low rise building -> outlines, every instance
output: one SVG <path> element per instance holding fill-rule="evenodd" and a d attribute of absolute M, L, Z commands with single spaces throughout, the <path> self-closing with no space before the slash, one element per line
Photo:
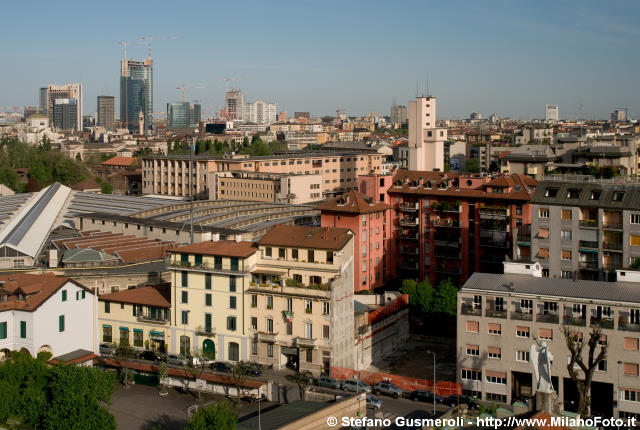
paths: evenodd
<path fill-rule="evenodd" d="M 301 204 L 322 200 L 322 174 L 312 174 L 306 175 L 300 174 L 264 173 L 256 172 L 232 171 L 230 172 L 214 172 L 210 190 L 209 199 L 214 200 L 224 199 L 229 200 L 258 201 L 297 204 Z"/>

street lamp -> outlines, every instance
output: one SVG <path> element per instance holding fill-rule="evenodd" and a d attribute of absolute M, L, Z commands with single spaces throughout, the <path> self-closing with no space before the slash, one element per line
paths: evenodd
<path fill-rule="evenodd" d="M 433 414 L 435 418 L 436 412 L 436 355 L 434 351 L 429 350 L 428 349 L 427 354 L 433 354 L 433 394 L 432 392 L 433 398 Z"/>

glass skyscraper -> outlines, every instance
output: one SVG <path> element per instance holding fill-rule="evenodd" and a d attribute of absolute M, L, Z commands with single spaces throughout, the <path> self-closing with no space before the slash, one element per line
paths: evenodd
<path fill-rule="evenodd" d="M 123 127 L 128 128 L 131 133 L 143 134 L 144 130 L 139 130 L 138 121 L 138 115 L 141 110 L 145 118 L 144 127 L 147 130 L 151 130 L 153 125 L 153 61 L 149 59 L 138 61 L 128 59 L 121 61 L 120 86 L 120 119 L 123 123 Z"/>
<path fill-rule="evenodd" d="M 172 102 L 167 104 L 167 129 L 185 129 L 190 127 L 191 123 L 190 103 L 186 102 Z"/>

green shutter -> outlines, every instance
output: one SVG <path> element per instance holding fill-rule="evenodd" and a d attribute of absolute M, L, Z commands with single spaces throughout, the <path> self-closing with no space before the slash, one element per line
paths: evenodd
<path fill-rule="evenodd" d="M 26 321 L 20 321 L 20 337 L 24 339 L 25 338 L 27 337 L 27 332 Z"/>
<path fill-rule="evenodd" d="M 64 332 L 65 328 L 65 319 L 64 315 L 60 315 L 59 318 L 59 332 Z"/>
<path fill-rule="evenodd" d="M 62 292 L 62 301 L 66 301 L 67 299 L 67 292 L 68 291 L 64 290 Z"/>
<path fill-rule="evenodd" d="M 134 303 L 132 306 L 133 312 L 133 316 L 136 316 L 136 306 Z"/>
<path fill-rule="evenodd" d="M 105 313 L 110 313 L 110 302 L 106 301 L 104 303 L 105 309 Z"/>
<path fill-rule="evenodd" d="M 7 324 L 6 322 L 2 322 L 1 324 L 0 322 L 0 339 L 6 339 L 7 337 Z"/>
<path fill-rule="evenodd" d="M 81 298 L 84 299 L 85 299 L 85 295 L 86 291 L 84 290 L 82 290 L 81 294 Z"/>

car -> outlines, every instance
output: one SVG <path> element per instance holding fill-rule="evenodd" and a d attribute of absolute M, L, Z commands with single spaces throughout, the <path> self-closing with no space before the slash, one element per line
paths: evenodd
<path fill-rule="evenodd" d="M 317 381 L 317 385 L 321 387 L 326 387 L 336 389 L 340 389 L 342 385 L 340 381 L 339 381 L 334 378 L 326 376 L 320 376 Z"/>
<path fill-rule="evenodd" d="M 152 361 L 160 361 L 160 357 L 155 351 L 151 350 L 144 350 L 138 353 L 138 358 L 140 359 Z"/>
<path fill-rule="evenodd" d="M 382 401 L 372 396 L 367 396 L 366 401 L 366 407 L 371 409 L 375 409 L 377 410 L 381 409 L 383 405 Z"/>
<path fill-rule="evenodd" d="M 214 362 L 211 366 L 212 370 L 221 372 L 226 373 L 231 373 L 232 371 L 232 367 L 228 364 L 224 362 Z"/>
<path fill-rule="evenodd" d="M 371 393 L 371 387 L 367 384 L 363 382 L 353 378 L 343 381 L 342 386 L 342 390 L 346 391 Z"/>
<path fill-rule="evenodd" d="M 479 404 L 475 401 L 469 397 L 455 394 L 444 399 L 443 403 L 451 407 L 454 407 L 462 404 L 466 404 L 469 410 L 479 410 Z"/>
<path fill-rule="evenodd" d="M 431 391 L 425 390 L 416 390 L 406 393 L 406 397 L 411 400 L 416 401 L 420 401 L 430 403 L 432 403 L 434 399 L 434 395 Z M 435 397 L 436 403 L 443 403 L 444 399 L 441 397 L 436 395 Z"/>
<path fill-rule="evenodd" d="M 175 365 L 184 366 L 188 365 L 188 361 L 187 358 L 181 355 L 170 354 L 169 356 L 168 354 L 166 360 L 167 364 L 171 364 Z"/>
<path fill-rule="evenodd" d="M 376 383 L 373 387 L 373 393 L 378 394 L 383 394 L 391 396 L 394 398 L 398 398 L 404 394 L 404 390 L 389 382 L 384 381 Z"/>
<path fill-rule="evenodd" d="M 197 357 L 192 357 L 192 362 L 194 366 L 209 366 L 213 364 L 215 362 L 212 360 L 210 360 L 205 357 L 201 357 L 195 356 Z"/>
<path fill-rule="evenodd" d="M 101 355 L 113 355 L 115 354 L 116 348 L 114 344 L 110 343 L 101 343 L 99 346 L 99 351 Z"/>
<path fill-rule="evenodd" d="M 262 371 L 256 367 L 246 363 L 244 363 L 244 369 L 247 375 L 253 377 L 258 377 L 262 375 Z"/>

